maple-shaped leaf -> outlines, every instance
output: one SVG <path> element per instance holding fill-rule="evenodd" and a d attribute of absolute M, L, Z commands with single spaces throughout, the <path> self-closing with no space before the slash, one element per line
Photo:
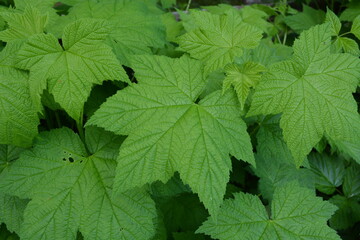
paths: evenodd
<path fill-rule="evenodd" d="M 103 130 L 91 127 L 85 131 L 86 147 L 81 141 L 79 137 L 69 129 L 63 128 L 41 133 L 37 139 L 33 149 L 25 151 L 15 163 L 1 174 L 0 190 L 24 198 L 30 198 L 31 200 L 25 210 L 23 223 L 21 228 L 20 237 L 24 239 L 52 239 L 67 240 L 76 239 L 77 231 L 81 231 L 85 239 L 103 240 L 116 239 L 149 239 L 155 233 L 153 219 L 156 215 L 155 206 L 149 195 L 140 190 L 127 191 L 112 198 L 112 186 L 119 146 L 123 139 Z"/>
<path fill-rule="evenodd" d="M 267 69 L 260 64 L 253 62 L 247 62 L 243 64 L 228 64 L 225 68 L 226 77 L 223 82 L 223 93 L 233 85 L 235 91 L 237 95 L 242 109 L 244 108 L 246 100 L 250 92 L 250 89 L 257 85 L 261 77 L 261 73 Z"/>
<path fill-rule="evenodd" d="M 0 52 L 0 144 L 9 144 L 23 147 L 27 147 L 31 146 L 33 138 L 37 135 L 38 130 L 37 129 L 39 122 L 36 109 L 32 103 L 28 86 L 28 74 L 15 68 L 14 57 L 20 46 L 18 43 L 8 43 L 6 47 Z"/>
<path fill-rule="evenodd" d="M 5 31 L 0 32 L 0 40 L 7 42 L 17 40 L 22 40 L 26 39 L 31 36 L 36 34 L 43 33 L 45 27 L 47 23 L 47 15 L 42 15 L 39 10 L 33 7 L 27 7 L 23 13 L 15 12 L 2 12 L 0 15 L 8 24 L 8 29 L 4 30 Z"/>
<path fill-rule="evenodd" d="M 257 47 L 262 36 L 262 31 L 259 29 L 244 22 L 240 16 L 233 11 L 229 11 L 227 14 L 217 15 L 202 11 L 195 11 L 190 14 L 195 25 L 195 29 L 179 37 L 178 42 L 181 49 L 189 53 L 191 56 L 204 62 L 205 66 L 205 72 L 209 73 L 218 69 L 223 69 L 227 63 L 232 63 L 235 57 L 243 54 L 244 49 Z"/>
<path fill-rule="evenodd" d="M 246 125 L 240 117 L 240 112 L 235 94 L 229 90 L 223 96 L 219 90 L 209 95 L 196 104 L 197 99 L 205 86 L 201 63 L 186 56 L 179 59 L 173 59 L 161 56 L 137 56 L 132 62 L 138 84 L 127 87 L 108 99 L 86 124 L 97 125 L 121 135 L 129 135 L 121 147 L 118 162 L 114 187 L 116 191 L 121 191 L 158 180 L 165 182 L 172 176 L 175 171 L 179 172 L 182 180 L 191 187 L 194 192 L 199 194 L 199 198 L 211 212 L 215 212 L 222 201 L 229 178 L 229 171 L 231 167 L 229 153 L 237 158 L 254 164 L 254 160 L 249 136 L 246 130 Z"/>
<path fill-rule="evenodd" d="M 94 84 L 100 84 L 105 80 L 118 80 L 127 81 L 127 75 L 117 60 L 110 47 L 103 43 L 108 34 L 109 30 L 106 23 L 101 20 L 85 19 L 81 19 L 69 25 L 65 28 L 62 40 L 63 46 L 59 44 L 57 39 L 51 34 L 41 34 L 31 37 L 28 42 L 23 45 L 18 54 L 18 61 L 17 66 L 21 68 L 30 70 L 30 75 L 29 86 L 33 101 L 40 111 L 40 95 L 45 88 L 53 95 L 56 102 L 73 118 L 78 121 L 82 113 L 84 104 L 87 99 Z"/>
<path fill-rule="evenodd" d="M 340 238 L 333 229 L 327 226 L 327 221 L 336 210 L 335 206 L 315 196 L 315 192 L 306 188 L 301 187 L 297 184 L 293 183 L 289 183 L 281 187 L 276 188 L 273 199 L 271 203 L 271 212 L 270 216 L 259 198 L 256 196 L 241 192 L 234 194 L 234 199 L 225 200 L 216 218 L 212 216 L 196 231 L 210 235 L 214 238 L 222 240 L 239 240 L 243 239 L 256 240 L 300 239 L 305 240 L 319 239 L 324 240 L 340 240 Z"/>
<path fill-rule="evenodd" d="M 166 34 L 165 27 L 162 23 L 161 18 L 161 11 L 152 8 L 151 6 L 153 1 L 134 1 L 104 0 L 100 1 L 94 0 L 86 0 L 74 5 L 70 10 L 68 15 L 59 19 L 58 24 L 63 25 L 64 23 L 71 22 L 77 19 L 86 18 L 100 19 L 107 20 L 108 26 L 110 30 L 107 42 L 113 49 L 115 53 L 121 62 L 126 65 L 129 65 L 129 57 L 135 54 L 151 54 L 151 47 L 158 48 L 165 46 Z M 154 7 L 156 6 L 154 2 Z"/>
<path fill-rule="evenodd" d="M 23 219 L 24 210 L 28 202 L 28 200 L 21 199 L 15 196 L 13 196 L 0 192 L 0 224 L 5 223 L 7 228 L 9 231 L 19 233 L 20 229 Z M 13 162 L 18 159 L 20 154 L 25 149 L 9 145 L 0 145 L 0 173 L 5 169 L 12 165 Z"/>
<path fill-rule="evenodd" d="M 306 156 L 325 134 L 336 141 L 346 141 L 356 143 L 360 143 L 360 132 L 355 130 L 353 126 L 360 126 L 360 117 L 357 111 L 357 105 L 352 95 L 356 88 L 360 74 L 360 60 L 349 54 L 330 54 L 331 34 L 327 24 L 322 24 L 302 33 L 300 39 L 296 40 L 293 47 L 294 55 L 291 60 L 273 64 L 264 75 L 256 89 L 248 115 L 265 114 L 274 114 L 283 113 L 279 124 L 283 130 L 284 138 L 298 166 L 300 166 Z"/>

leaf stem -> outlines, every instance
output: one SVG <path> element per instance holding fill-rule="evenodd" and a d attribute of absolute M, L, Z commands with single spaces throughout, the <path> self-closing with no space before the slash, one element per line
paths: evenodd
<path fill-rule="evenodd" d="M 80 114 L 80 118 L 76 122 L 77 129 L 80 137 L 83 142 L 85 143 L 85 138 L 83 124 L 83 109 L 82 109 Z"/>
<path fill-rule="evenodd" d="M 346 33 L 342 33 L 342 34 L 338 36 L 340 37 L 345 36 L 343 35 L 351 34 L 351 32 L 344 32 Z"/>
<path fill-rule="evenodd" d="M 192 0 L 188 0 L 188 3 L 186 7 L 185 11 L 188 12 L 191 4 Z"/>

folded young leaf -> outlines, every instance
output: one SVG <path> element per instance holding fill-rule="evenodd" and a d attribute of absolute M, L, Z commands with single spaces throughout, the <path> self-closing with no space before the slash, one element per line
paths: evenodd
<path fill-rule="evenodd" d="M 139 240 L 148 239 L 155 233 L 153 219 L 156 215 L 155 206 L 149 195 L 140 190 L 128 191 L 111 198 L 112 186 L 118 150 L 123 139 L 103 130 L 95 128 L 86 129 L 86 148 L 77 135 L 67 128 L 62 128 L 40 134 L 33 149 L 25 151 L 11 167 L 1 175 L 0 190 L 10 194 L 14 194 L 20 197 L 32 199 L 26 208 L 20 234 L 21 239 L 37 240 L 44 239 L 65 240 L 76 239 L 77 231 L 81 231 L 85 239 L 102 240 L 121 239 L 126 240 L 130 239 Z"/>
<path fill-rule="evenodd" d="M 179 171 L 182 180 L 191 187 L 193 191 L 199 194 L 199 198 L 211 212 L 215 212 L 222 201 L 229 178 L 229 171 L 231 167 L 229 153 L 237 158 L 255 164 L 249 136 L 246 130 L 246 125 L 240 117 L 239 107 L 234 92 L 229 90 L 223 96 L 219 90 L 202 99 L 197 105 L 195 102 L 205 86 L 201 63 L 186 56 L 179 59 L 175 59 L 159 56 L 140 56 L 135 58 L 132 63 L 139 84 L 128 87 L 108 99 L 93 116 L 87 124 L 97 125 L 121 135 L 129 135 L 121 147 L 114 187 L 116 191 L 121 191 L 159 180 L 165 182 L 172 176 L 175 171 Z"/>
<path fill-rule="evenodd" d="M 294 183 L 290 183 L 276 189 L 274 195 L 271 205 L 271 216 L 269 217 L 265 207 L 257 196 L 250 195 L 242 192 L 234 194 L 234 199 L 225 200 L 218 215 L 215 217 L 210 216 L 197 231 L 198 232 L 210 235 L 214 238 L 222 240 L 239 240 L 243 239 L 256 240 L 300 239 L 305 240 L 319 239 L 324 240 L 340 240 L 340 238 L 333 229 L 327 226 L 327 221 L 336 210 L 335 206 L 315 196 L 315 192 L 306 188 L 303 188 Z"/>
<path fill-rule="evenodd" d="M 247 48 L 255 48 L 259 43 L 262 36 L 262 31 L 258 28 L 245 23 L 240 16 L 232 11 L 229 11 L 228 14 L 221 15 L 217 15 L 202 11 L 193 11 L 190 16 L 193 18 L 196 29 L 179 37 L 178 41 L 180 48 L 188 52 L 191 56 L 204 62 L 205 66 L 205 72 L 209 73 L 218 69 L 224 68 L 226 64 L 233 62 L 235 57 L 243 55 L 243 50 Z"/>
<path fill-rule="evenodd" d="M 128 81 L 127 75 L 112 52 L 110 47 L 103 43 L 108 34 L 109 30 L 106 23 L 102 20 L 86 19 L 81 19 L 69 25 L 65 28 L 62 40 L 63 46 L 59 45 L 58 40 L 52 34 L 41 34 L 31 37 L 27 43 L 23 45 L 18 55 L 18 61 L 17 66 L 21 68 L 30 70 L 30 77 L 29 84 L 31 96 L 34 103 L 40 111 L 40 96 L 43 90 L 47 88 L 54 97 L 55 101 L 58 102 L 71 117 L 78 121 L 82 113 L 83 106 L 90 93 L 91 89 L 94 84 L 100 84 L 105 80 L 117 80 Z"/>
<path fill-rule="evenodd" d="M 277 63 L 271 66 L 257 87 L 254 95 L 251 108 L 248 115 L 265 114 L 274 114 L 283 113 L 281 118 L 280 125 L 283 130 L 284 138 L 295 159 L 297 165 L 300 166 L 306 156 L 321 139 L 325 133 L 336 141 L 345 141 L 355 143 L 360 143 L 360 131 L 354 131 L 354 126 L 360 126 L 360 116 L 357 111 L 357 105 L 352 95 L 356 89 L 360 76 L 360 60 L 356 57 L 349 54 L 330 54 L 330 47 L 330 32 L 327 24 L 322 24 L 302 33 L 300 37 L 294 44 L 294 55 L 291 60 Z"/>
<path fill-rule="evenodd" d="M 232 86 L 233 86 L 238 98 L 242 110 L 244 109 L 245 103 L 248 96 L 250 92 L 250 88 L 255 87 L 258 83 L 261 77 L 261 73 L 267 69 L 260 64 L 253 62 L 247 62 L 241 65 L 237 64 L 230 64 L 225 67 L 226 78 L 224 79 L 223 86 L 223 93 Z"/>

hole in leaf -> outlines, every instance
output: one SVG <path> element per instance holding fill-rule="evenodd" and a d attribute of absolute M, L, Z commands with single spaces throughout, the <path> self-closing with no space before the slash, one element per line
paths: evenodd
<path fill-rule="evenodd" d="M 61 160 L 66 161 L 66 159 L 64 158 Z"/>
<path fill-rule="evenodd" d="M 73 163 L 74 161 L 75 160 L 71 157 L 69 157 L 69 162 Z"/>

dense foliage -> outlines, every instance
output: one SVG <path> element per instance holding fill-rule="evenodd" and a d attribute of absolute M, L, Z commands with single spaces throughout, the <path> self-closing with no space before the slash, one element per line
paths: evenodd
<path fill-rule="evenodd" d="M 27 0 L 2 1 L 0 9 L 0 203 L 0 239 L 59 240 L 85 239 L 106 240 L 218 239 L 223 240 L 324 239 L 360 239 L 360 117 L 359 113 L 360 91 L 360 1 L 307 2 L 301 6 L 298 1 L 289 5 L 284 0 L 272 5 L 247 5 L 240 8 L 225 4 L 189 9 L 191 1 L 176 6 L 173 0 Z"/>

